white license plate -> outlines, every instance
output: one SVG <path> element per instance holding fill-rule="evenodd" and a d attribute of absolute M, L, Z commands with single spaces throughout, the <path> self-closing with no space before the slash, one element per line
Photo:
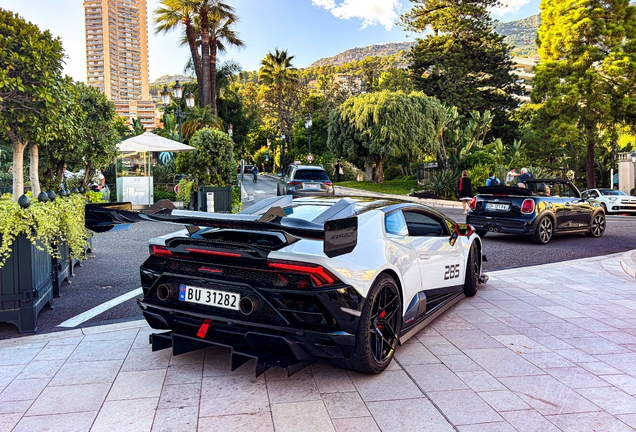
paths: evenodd
<path fill-rule="evenodd" d="M 239 310 L 240 294 L 236 293 L 220 291 L 197 287 L 194 287 L 180 284 L 179 300 L 182 301 L 213 306 L 235 310 Z"/>
<path fill-rule="evenodd" d="M 320 189 L 320 185 L 318 184 L 304 184 L 304 189 Z"/>
<path fill-rule="evenodd" d="M 488 203 L 487 205 L 487 209 L 490 210 L 502 210 L 506 211 L 509 210 L 509 206 L 508 204 Z"/>

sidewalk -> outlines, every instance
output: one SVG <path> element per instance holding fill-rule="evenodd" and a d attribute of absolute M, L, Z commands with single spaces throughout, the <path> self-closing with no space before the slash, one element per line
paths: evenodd
<path fill-rule="evenodd" d="M 636 283 L 622 268 L 622 254 L 489 273 L 490 281 L 472 298 L 464 299 L 399 349 L 388 371 L 373 377 L 340 370 L 322 361 L 289 378 L 275 369 L 256 379 L 252 362 L 231 373 L 228 352 L 216 347 L 172 358 L 169 351 L 151 352 L 148 342 L 149 328 L 141 320 L 0 341 L 0 431 L 228 431 L 464 431 L 629 431 L 636 426 Z"/>

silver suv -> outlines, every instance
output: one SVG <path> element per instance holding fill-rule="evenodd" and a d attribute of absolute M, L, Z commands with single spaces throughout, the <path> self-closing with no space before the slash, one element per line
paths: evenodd
<path fill-rule="evenodd" d="M 335 190 L 333 184 L 324 168 L 313 165 L 301 165 L 291 164 L 281 176 L 277 188 L 277 195 L 309 196 L 322 195 L 335 195 Z"/>

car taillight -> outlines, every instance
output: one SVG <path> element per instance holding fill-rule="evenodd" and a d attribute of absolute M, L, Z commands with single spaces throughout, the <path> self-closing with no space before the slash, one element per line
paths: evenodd
<path fill-rule="evenodd" d="M 323 181 L 322 183 L 327 186 L 331 187 L 333 185 L 332 182 L 328 181 Z"/>
<path fill-rule="evenodd" d="M 302 182 L 295 181 L 291 181 L 287 183 L 288 185 L 292 186 L 296 185 L 300 185 L 301 183 Z"/>
<path fill-rule="evenodd" d="M 524 214 L 529 214 L 534 213 L 535 209 L 535 204 L 534 200 L 530 199 L 525 199 L 522 204 L 521 209 L 521 213 Z"/>
<path fill-rule="evenodd" d="M 269 260 L 267 263 L 268 267 L 275 269 L 282 270 L 294 273 L 298 273 L 307 274 L 312 280 L 317 287 L 325 285 L 331 285 L 338 281 L 337 277 L 323 267 L 319 265 L 288 261 Z"/>
<path fill-rule="evenodd" d="M 477 197 L 473 197 L 469 206 L 469 207 L 471 210 L 475 210 L 476 206 L 477 199 L 475 198 Z"/>
<path fill-rule="evenodd" d="M 150 253 L 151 255 L 162 256 L 171 256 L 172 254 L 170 250 L 165 246 L 150 245 Z"/>
<path fill-rule="evenodd" d="M 185 250 L 188 252 L 202 254 L 220 256 L 224 257 L 239 258 L 243 256 L 239 253 L 228 252 L 209 250 L 210 249 L 190 248 L 186 247 Z"/>

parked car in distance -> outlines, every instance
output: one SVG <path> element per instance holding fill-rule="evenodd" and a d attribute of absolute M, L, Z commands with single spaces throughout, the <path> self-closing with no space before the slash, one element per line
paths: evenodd
<path fill-rule="evenodd" d="M 285 172 L 281 176 L 277 188 L 277 195 L 292 195 L 296 197 L 323 195 L 335 195 L 335 189 L 332 182 L 324 168 L 320 166 L 310 165 L 290 164 Z"/>
<path fill-rule="evenodd" d="M 607 214 L 608 213 L 629 213 L 636 214 L 636 198 L 628 195 L 622 191 L 614 189 L 604 189 L 599 188 L 595 189 L 589 189 L 581 193 L 583 194 L 587 194 L 592 198 L 599 202 Z"/>
<path fill-rule="evenodd" d="M 251 173 L 252 169 L 253 169 L 253 165 L 247 165 L 247 163 L 244 167 L 243 173 Z M 237 168 L 237 174 L 240 174 L 240 164 Z"/>
<path fill-rule="evenodd" d="M 526 188 L 515 186 L 494 186 L 478 188 L 478 194 L 472 200 L 466 222 L 473 226 L 479 236 L 483 237 L 489 232 L 529 235 L 534 243 L 545 244 L 549 242 L 554 234 L 583 233 L 591 237 L 601 237 L 606 229 L 605 213 L 602 206 L 587 194 L 581 194 L 570 181 L 557 179 L 533 179 L 525 182 Z"/>

